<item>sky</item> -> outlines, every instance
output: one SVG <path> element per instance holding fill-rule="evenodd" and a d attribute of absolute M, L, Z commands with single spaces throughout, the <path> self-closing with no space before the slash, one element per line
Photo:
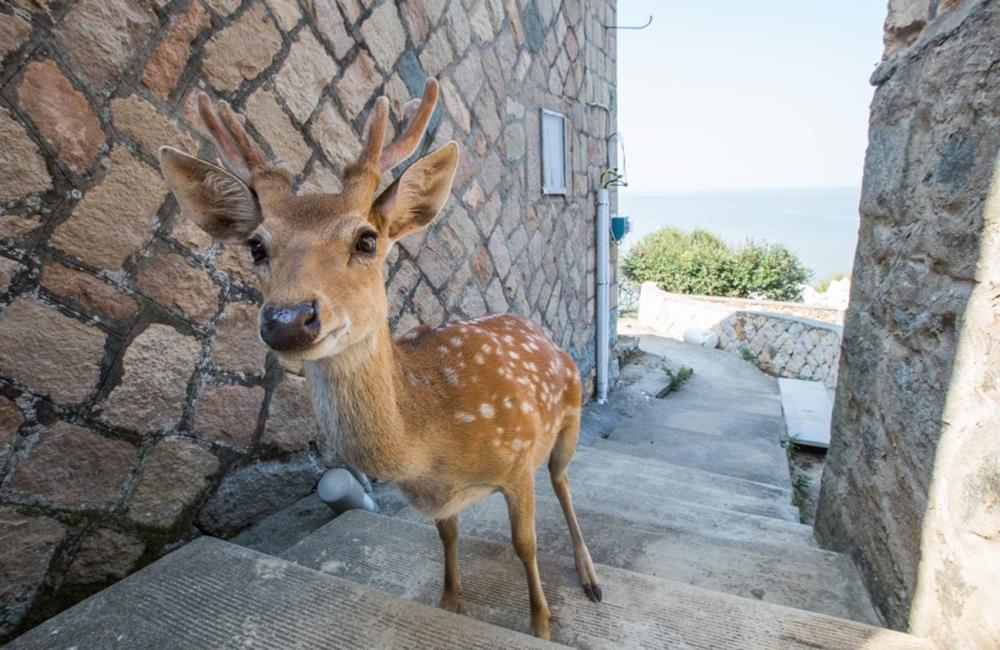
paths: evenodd
<path fill-rule="evenodd" d="M 859 187 L 866 143 L 868 111 L 873 89 L 867 81 L 881 57 L 885 0 L 710 0 L 618 0 L 618 25 L 642 24 L 653 14 L 653 25 L 641 31 L 618 31 L 618 127 L 624 138 L 629 192 L 676 192 L 817 187 Z"/>

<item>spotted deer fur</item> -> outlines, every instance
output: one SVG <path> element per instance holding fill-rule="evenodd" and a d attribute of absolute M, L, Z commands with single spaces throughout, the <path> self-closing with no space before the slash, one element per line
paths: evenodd
<path fill-rule="evenodd" d="M 228 169 L 193 158 L 171 148 L 160 149 L 161 166 L 185 213 L 217 240 L 250 243 L 255 256 L 264 303 L 262 314 L 271 306 L 307 302 L 314 318 L 306 345 L 281 345 L 278 356 L 302 364 L 311 386 L 316 413 L 345 461 L 373 476 L 395 482 L 418 510 L 435 520 L 444 547 L 445 569 L 441 606 L 459 612 L 461 588 L 457 559 L 458 518 L 462 508 L 498 490 L 508 503 L 513 545 L 527 573 L 533 634 L 549 637 L 549 613 L 536 563 L 534 472 L 545 460 L 573 540 L 576 565 L 586 594 L 596 602 L 602 597 L 594 567 L 575 518 L 566 470 L 575 449 L 580 425 L 581 384 L 575 363 L 535 323 L 514 314 L 495 315 L 433 328 L 417 327 L 394 342 L 389 333 L 383 259 L 396 239 L 429 224 L 448 198 L 458 159 L 458 144 L 452 141 L 415 162 L 377 196 L 383 174 L 412 154 L 419 144 L 436 101 L 437 83 L 429 80 L 422 99 L 407 104 L 408 126 L 397 140 L 383 148 L 388 100 L 377 99 L 360 161 L 345 172 L 341 194 L 296 195 L 286 174 L 270 163 L 225 101 L 212 106 L 205 95 L 199 97 L 199 112 Z"/>

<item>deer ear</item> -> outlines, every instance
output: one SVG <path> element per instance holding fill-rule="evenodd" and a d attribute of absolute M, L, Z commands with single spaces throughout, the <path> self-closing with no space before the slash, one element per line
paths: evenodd
<path fill-rule="evenodd" d="M 435 218 L 448 198 L 455 175 L 459 158 L 458 142 L 451 141 L 443 146 L 413 163 L 396 181 L 383 191 L 374 204 L 374 210 L 379 220 L 380 229 L 391 239 L 396 239 L 410 232 L 423 228 Z"/>
<path fill-rule="evenodd" d="M 159 148 L 159 159 L 162 172 L 186 215 L 213 238 L 227 242 L 242 242 L 247 240 L 262 219 L 255 196 L 248 186 L 235 176 L 220 167 L 195 158 L 170 147 Z"/>

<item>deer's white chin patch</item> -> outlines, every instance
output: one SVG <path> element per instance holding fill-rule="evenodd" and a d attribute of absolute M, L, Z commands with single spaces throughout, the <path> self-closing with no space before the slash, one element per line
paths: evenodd
<path fill-rule="evenodd" d="M 349 345 L 350 322 L 346 323 L 322 336 L 319 341 L 308 348 L 302 350 L 275 352 L 280 356 L 286 359 L 298 362 L 313 361 L 336 355 Z"/>

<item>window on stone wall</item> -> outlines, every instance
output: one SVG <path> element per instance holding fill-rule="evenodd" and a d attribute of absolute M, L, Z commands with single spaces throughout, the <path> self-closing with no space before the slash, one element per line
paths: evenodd
<path fill-rule="evenodd" d="M 541 109 L 541 113 L 542 189 L 542 194 L 566 194 L 565 118 L 565 114 L 545 109 Z"/>

